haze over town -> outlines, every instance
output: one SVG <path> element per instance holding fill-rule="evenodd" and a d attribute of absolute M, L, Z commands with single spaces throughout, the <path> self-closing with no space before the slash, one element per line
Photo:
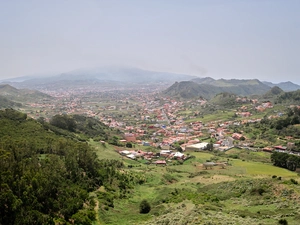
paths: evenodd
<path fill-rule="evenodd" d="M 300 49 L 299 12 L 300 2 L 295 0 L 283 1 L 222 1 L 218 0 L 206 1 L 89 1 L 39 1 L 29 0 L 27 1 L 0 1 L 0 79 L 34 74 L 39 75 L 52 74 L 54 75 L 82 68 L 91 68 L 109 65 L 118 65 L 136 67 L 149 70 L 195 75 L 201 77 L 249 79 L 257 78 L 263 80 L 274 82 L 290 81 L 300 84 L 299 76 L 300 68 L 298 61 Z"/>

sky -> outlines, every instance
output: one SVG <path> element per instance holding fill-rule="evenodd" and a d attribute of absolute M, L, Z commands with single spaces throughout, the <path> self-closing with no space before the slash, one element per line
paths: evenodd
<path fill-rule="evenodd" d="M 294 0 L 25 0 L 0 0 L 0 78 L 8 78 L 32 75 L 57 74 L 83 68 L 92 68 L 110 65 L 137 67 L 148 70 L 195 75 L 201 77 L 211 77 L 215 79 L 258 79 L 262 81 L 270 81 L 275 83 L 289 81 L 300 84 L 300 0 Z"/>

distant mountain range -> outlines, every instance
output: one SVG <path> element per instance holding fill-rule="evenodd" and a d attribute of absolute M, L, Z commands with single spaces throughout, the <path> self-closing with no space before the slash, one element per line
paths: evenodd
<path fill-rule="evenodd" d="M 300 89 L 300 85 L 295 84 L 289 81 L 287 82 L 283 82 L 275 84 L 271 82 L 264 81 L 260 81 L 257 79 L 230 79 L 229 80 L 221 79 L 216 80 L 212 78 L 208 77 L 204 77 L 206 78 L 196 78 L 191 80 L 193 81 L 200 84 L 209 84 L 214 86 L 223 87 L 241 86 L 246 85 L 258 85 L 264 88 L 267 86 L 272 88 L 276 86 L 280 88 L 285 92 L 290 91 L 294 91 Z M 263 87 L 264 86 L 262 84 L 267 85 Z"/>
<path fill-rule="evenodd" d="M 300 86 L 291 82 L 285 82 L 277 84 L 274 84 L 270 82 L 262 82 L 257 79 L 245 79 L 241 80 L 237 79 L 230 79 L 228 80 L 224 79 L 220 79 L 216 80 L 209 77 L 203 78 L 195 78 L 190 81 L 176 82 L 171 86 L 164 91 L 162 95 L 185 99 L 189 99 L 197 97 L 202 97 L 208 99 L 213 98 L 216 94 L 223 93 L 230 93 L 242 96 L 259 95 L 265 94 L 269 91 L 274 88 L 273 92 L 269 93 L 265 97 L 276 92 L 285 91 L 294 91 L 300 89 Z"/>
<path fill-rule="evenodd" d="M 295 91 L 299 89 L 300 89 L 300 85 L 296 84 L 293 83 L 289 81 L 287 82 L 283 82 L 276 84 L 269 82 L 264 81 L 261 83 L 263 83 L 271 87 L 275 87 L 276 86 L 280 88 L 284 91 L 286 92 L 291 91 Z"/>
<path fill-rule="evenodd" d="M 38 87 L 39 89 L 45 87 L 53 86 L 57 87 L 85 85 L 110 85 L 114 86 L 119 85 L 146 84 L 164 83 L 169 84 L 179 81 L 190 80 L 197 77 L 189 75 L 161 72 L 150 71 L 136 68 L 118 67 L 101 67 L 103 68 L 89 69 L 82 69 L 69 72 L 54 76 L 42 77 L 28 77 L 24 78 L 20 77 L 16 79 L 9 79 L 2 81 L 11 85 L 15 87 L 22 88 L 30 88 L 34 89 Z"/>
<path fill-rule="evenodd" d="M 6 83 L 18 88 L 26 88 L 39 90 L 53 88 L 75 88 L 81 86 L 94 86 L 99 87 L 108 86 L 112 87 L 125 86 L 141 85 L 158 84 L 164 84 L 164 87 L 174 84 L 163 93 L 167 94 L 170 93 L 178 97 L 187 98 L 191 98 L 199 95 L 204 97 L 209 98 L 218 93 L 227 92 L 241 95 L 264 94 L 273 87 L 277 86 L 284 91 L 294 91 L 300 89 L 300 86 L 289 81 L 276 84 L 265 81 L 262 82 L 257 79 L 239 80 L 241 79 L 214 79 L 210 77 L 201 78 L 189 75 L 145 70 L 137 68 L 119 67 L 100 67 L 102 68 L 86 69 L 80 69 L 52 76 L 31 76 L 2 80 L 2 83 Z"/>
<path fill-rule="evenodd" d="M 270 87 L 264 84 L 257 79 L 249 80 L 235 80 L 237 79 L 229 80 L 222 79 L 218 80 L 215 80 L 211 78 L 196 78 L 191 81 L 187 82 L 177 82 L 163 92 L 163 95 L 167 96 L 171 96 L 180 98 L 187 99 L 198 97 L 202 97 L 208 99 L 210 99 L 216 95 L 216 94 L 224 92 L 231 93 L 238 95 L 246 96 L 256 94 L 261 95 L 270 90 Z"/>

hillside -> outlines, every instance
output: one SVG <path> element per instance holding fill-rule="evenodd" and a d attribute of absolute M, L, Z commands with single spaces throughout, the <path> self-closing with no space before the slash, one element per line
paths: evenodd
<path fill-rule="evenodd" d="M 0 95 L 8 99 L 16 102 L 21 102 L 19 103 L 25 102 L 36 101 L 44 99 L 52 99 L 52 97 L 46 94 L 39 91 L 27 89 L 18 89 L 7 84 L 1 84 L 0 87 Z"/>
<path fill-rule="evenodd" d="M 296 91 L 287 92 L 283 93 L 276 98 L 276 101 L 279 103 L 283 103 L 296 104 L 300 104 L 300 89 Z"/>
<path fill-rule="evenodd" d="M 41 123 L 27 117 L 27 115 L 11 109 L 8 109 L 0 111 L 0 157 L 1 161 L 0 168 L 0 179 L 1 183 L 0 202 L 0 224 L 10 225 L 19 224 L 25 225 L 40 224 L 71 224 L 90 224 L 96 220 L 95 207 L 96 202 L 102 207 L 113 204 L 111 198 L 116 199 L 121 198 L 127 193 L 135 181 L 126 174 L 119 172 L 119 169 L 123 167 L 123 163 L 115 160 L 98 160 L 96 153 L 86 142 L 81 142 L 75 135 L 70 138 L 49 130 L 47 123 Z M 96 198 L 90 197 L 90 192 L 95 191 L 100 187 L 107 191 Z"/>
<path fill-rule="evenodd" d="M 261 83 L 265 83 L 263 84 L 270 86 L 268 87 L 272 87 L 276 86 L 280 88 L 284 91 L 287 92 L 291 91 L 295 91 L 299 89 L 300 89 L 300 85 L 296 84 L 293 83 L 289 81 L 287 82 L 283 82 L 276 84 L 275 84 L 271 82 L 262 81 L 264 82 Z"/>
<path fill-rule="evenodd" d="M 103 141 L 112 141 L 114 135 L 120 135 L 121 133 L 115 129 L 108 127 L 98 120 L 94 118 L 80 115 L 56 115 L 51 118 L 50 124 L 45 123 L 40 117 L 40 121 L 51 130 L 58 133 L 63 135 L 67 135 L 73 137 L 74 133 L 83 140 L 87 140 L 92 139 L 98 141 L 102 140 Z"/>
<path fill-rule="evenodd" d="M 210 103 L 215 105 L 219 105 L 226 106 L 224 105 L 231 107 L 236 104 L 237 104 L 236 99 L 238 96 L 234 94 L 230 93 L 223 92 L 225 93 L 220 93 L 214 96 L 209 102 Z"/>
<path fill-rule="evenodd" d="M 201 85 L 191 81 L 184 81 L 180 82 L 176 82 L 162 93 L 163 95 L 178 98 L 186 99 L 190 99 L 202 97 L 208 99 L 210 98 L 217 93 L 217 89 L 213 86 L 209 85 Z"/>
<path fill-rule="evenodd" d="M 272 90 L 267 91 L 263 96 L 262 94 L 262 98 L 270 100 L 273 100 L 280 95 L 284 93 L 284 91 L 280 88 L 277 86 L 275 86 L 270 89 Z"/>
<path fill-rule="evenodd" d="M 190 81 L 192 81 L 196 83 L 203 84 L 213 84 L 216 80 L 210 77 L 206 77 L 204 78 L 195 78 Z"/>
<path fill-rule="evenodd" d="M 22 104 L 14 102 L 2 96 L 0 96 L 0 109 L 11 108 L 17 107 L 21 107 L 22 105 Z"/>
<path fill-rule="evenodd" d="M 177 82 L 164 91 L 163 94 L 166 96 L 177 97 L 185 99 L 189 99 L 202 96 L 203 97 L 209 99 L 216 95 L 216 94 L 224 92 L 231 93 L 238 95 L 247 96 L 255 94 L 263 94 L 271 88 L 261 83 L 260 81 L 255 79 L 253 80 L 235 80 L 237 79 L 227 80 L 223 79 L 215 80 L 207 78 L 198 78 L 188 82 L 185 81 L 181 82 Z"/>

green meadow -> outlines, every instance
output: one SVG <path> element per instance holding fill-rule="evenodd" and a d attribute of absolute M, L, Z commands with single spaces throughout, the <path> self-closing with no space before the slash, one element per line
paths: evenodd
<path fill-rule="evenodd" d="M 242 150 L 241 159 L 228 158 L 228 156 L 239 153 L 237 148 L 228 153 L 216 154 L 209 152 L 189 152 L 191 158 L 182 163 L 170 161 L 167 166 L 156 166 L 152 164 L 148 165 L 137 160 L 122 159 L 110 145 L 104 146 L 99 143 L 91 143 L 96 149 L 99 158 L 119 159 L 124 161 L 126 167 L 123 171 L 145 177 L 146 182 L 135 186 L 126 194 L 126 198 L 114 197 L 114 206 L 108 208 L 100 204 L 97 210 L 98 224 L 124 225 L 139 224 L 237 224 L 277 224 L 281 221 L 296 225 L 300 217 L 300 207 L 297 206 L 300 198 L 300 185 L 291 182 L 300 182 L 299 176 L 295 173 L 272 165 L 269 158 L 270 154 L 261 152 L 249 152 Z M 210 169 L 203 168 L 202 163 L 212 160 L 218 162 L 229 162 L 226 167 L 215 166 Z M 140 213 L 139 208 L 142 200 L 147 200 L 151 206 L 151 211 L 146 214 Z"/>

